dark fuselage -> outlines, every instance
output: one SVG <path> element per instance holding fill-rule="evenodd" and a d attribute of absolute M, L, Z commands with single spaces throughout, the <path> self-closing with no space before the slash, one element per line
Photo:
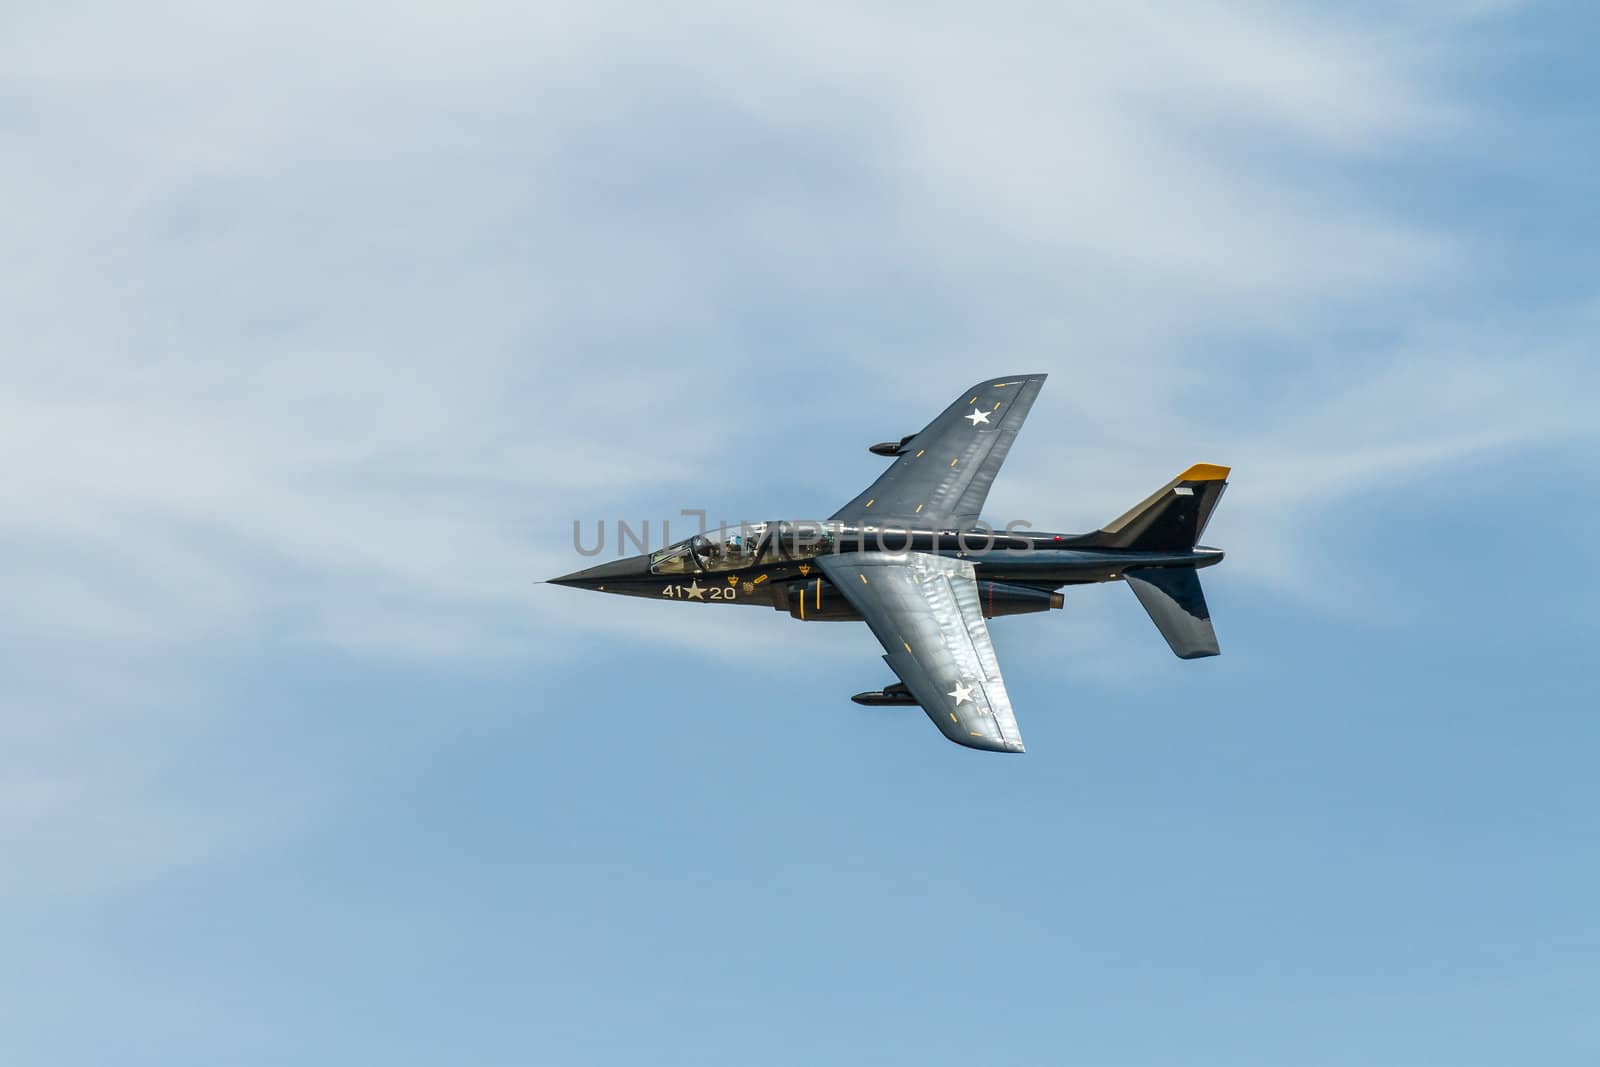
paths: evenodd
<path fill-rule="evenodd" d="M 770 545 L 749 562 L 720 567 L 716 561 L 690 557 L 671 573 L 651 570 L 652 556 L 630 556 L 550 580 L 554 583 L 622 595 L 714 603 L 750 603 L 782 609 L 791 606 L 795 588 L 825 581 L 811 561 L 819 554 L 923 552 L 969 560 L 979 581 L 1053 590 L 1062 586 L 1119 580 L 1125 568 L 1204 567 L 1221 562 L 1223 551 L 1202 546 L 1187 550 L 1149 551 L 1085 546 L 1088 536 L 1048 533 L 886 529 L 834 525 L 827 546 L 809 545 L 785 550 L 781 544 Z"/>

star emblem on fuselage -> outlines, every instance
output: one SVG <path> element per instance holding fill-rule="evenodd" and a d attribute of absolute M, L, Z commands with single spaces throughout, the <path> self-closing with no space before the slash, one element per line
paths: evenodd
<path fill-rule="evenodd" d="M 989 412 L 979 410 L 975 407 L 973 412 L 963 418 L 970 420 L 974 428 L 980 423 L 989 424 Z"/>
<path fill-rule="evenodd" d="M 970 701 L 973 688 L 968 686 L 963 681 L 958 681 L 954 690 L 947 694 L 953 698 L 957 707 L 966 702 Z"/>
<path fill-rule="evenodd" d="M 704 595 L 706 591 L 705 587 L 701 587 L 696 579 L 692 582 L 691 586 L 685 588 L 686 597 L 690 599 L 704 600 Z"/>

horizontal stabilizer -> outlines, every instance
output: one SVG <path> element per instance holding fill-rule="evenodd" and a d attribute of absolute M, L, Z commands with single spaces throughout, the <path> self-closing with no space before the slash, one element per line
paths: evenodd
<path fill-rule="evenodd" d="M 1176 568 L 1138 568 L 1124 571 L 1124 578 L 1176 655 L 1185 660 L 1218 655 L 1220 651 L 1197 571 L 1190 567 Z"/>

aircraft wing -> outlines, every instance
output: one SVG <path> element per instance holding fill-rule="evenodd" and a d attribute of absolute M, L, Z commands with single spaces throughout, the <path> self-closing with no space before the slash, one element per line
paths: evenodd
<path fill-rule="evenodd" d="M 981 610 L 973 566 L 965 560 L 922 553 L 852 553 L 820 556 L 814 561 L 841 594 L 861 615 L 888 653 L 884 658 L 942 733 L 957 744 L 991 751 L 1022 752 L 1024 747 Z"/>
<path fill-rule="evenodd" d="M 992 379 L 969 388 L 928 426 L 902 443 L 898 458 L 874 483 L 830 517 L 836 521 L 928 528 L 966 528 L 975 523 L 992 484 L 1047 375 L 1035 374 Z"/>

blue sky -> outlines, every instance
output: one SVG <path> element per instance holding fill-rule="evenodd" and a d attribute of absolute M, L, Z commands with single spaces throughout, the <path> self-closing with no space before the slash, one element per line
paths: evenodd
<path fill-rule="evenodd" d="M 0 18 L 0 477 L 0 575 L 8 595 L 0 671 L 0 1061 L 16 1064 L 1082 1062 L 1105 1064 L 1590 1064 L 1600 1057 L 1600 873 L 1594 671 L 1598 467 L 1595 17 L 1584 5 L 1413 3 L 1340 7 L 1198 4 L 881 8 L 821 3 L 755 13 L 725 5 L 459 6 L 433 12 L 380 5 L 12 5 Z M 1065 611 L 993 624 L 1029 754 L 1007 759 L 949 746 L 918 713 L 856 708 L 847 695 L 890 680 L 864 627 L 600 597 L 535 584 L 577 566 L 572 521 L 826 515 L 881 469 L 865 445 L 915 430 L 972 380 L 1038 370 L 1052 375 L 990 499 L 990 517 L 1070 530 L 1096 527 L 1196 460 L 1235 467 L 1207 539 L 1231 553 L 1206 579 L 1224 656 L 1180 664 L 1120 586 L 1069 594 Z"/>

